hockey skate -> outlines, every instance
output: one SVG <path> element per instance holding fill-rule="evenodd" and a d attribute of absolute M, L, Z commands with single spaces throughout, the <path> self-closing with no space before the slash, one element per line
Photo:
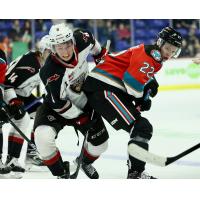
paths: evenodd
<path fill-rule="evenodd" d="M 91 179 L 98 179 L 99 177 L 99 175 L 95 168 L 91 165 L 93 164 L 87 164 L 83 162 L 81 164 L 81 170 Z M 78 156 L 74 162 L 75 165 L 79 164 L 78 163 L 78 158 L 79 160 Z"/>
<path fill-rule="evenodd" d="M 69 179 L 70 177 L 70 165 L 68 161 L 67 161 L 63 162 L 63 163 L 65 171 L 63 175 L 59 176 L 57 176 L 57 179 Z"/>
<path fill-rule="evenodd" d="M 11 167 L 11 171 L 15 172 L 19 172 L 24 173 L 25 171 L 25 169 L 19 165 L 21 164 L 18 163 L 18 159 L 14 157 L 12 157 L 8 155 L 7 158 L 6 162 L 6 166 L 7 166 Z"/>
<path fill-rule="evenodd" d="M 155 177 L 151 176 L 146 173 L 142 172 L 142 173 L 135 171 L 134 171 L 130 169 L 129 168 L 128 173 L 127 179 L 157 179 Z"/>
<path fill-rule="evenodd" d="M 33 165 L 36 166 L 40 166 L 38 167 L 45 166 L 42 160 L 38 155 L 36 151 L 32 150 L 33 151 L 28 152 L 26 156 L 25 163 L 27 171 L 28 170 L 30 170 Z"/>
<path fill-rule="evenodd" d="M 25 169 L 20 166 L 18 162 L 18 159 L 13 157 L 10 157 L 8 154 L 7 159 L 5 164 L 7 168 L 8 167 L 9 167 L 11 171 L 9 174 L 5 174 L 7 175 L 2 178 L 6 179 L 18 179 L 22 178 L 22 175 L 21 174 L 25 172 Z"/>
<path fill-rule="evenodd" d="M 4 164 L 3 163 L 1 158 L 0 161 L 0 174 L 9 174 L 11 171 L 11 167 L 7 166 Z"/>

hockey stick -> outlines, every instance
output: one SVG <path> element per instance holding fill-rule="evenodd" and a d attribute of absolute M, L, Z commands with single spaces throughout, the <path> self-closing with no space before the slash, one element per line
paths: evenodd
<path fill-rule="evenodd" d="M 78 161 L 76 170 L 71 176 L 70 174 L 70 179 L 76 179 L 78 175 L 81 165 L 83 157 L 84 150 L 84 146 L 87 140 L 88 134 L 89 131 L 88 130 L 84 138 L 81 150 L 80 156 L 78 157 Z M 108 52 L 110 47 L 111 41 L 112 40 L 107 40 L 106 47 L 106 51 L 105 55 L 107 55 Z M 94 109 L 91 116 L 91 120 L 92 120 L 94 113 Z"/>
<path fill-rule="evenodd" d="M 22 131 L 18 128 L 12 120 L 8 114 L 7 117 L 8 121 L 15 129 L 27 142 L 33 149 L 34 150 L 37 152 L 38 152 L 36 147 L 34 143 L 32 142 L 31 141 Z"/>
<path fill-rule="evenodd" d="M 157 155 L 153 153 L 149 152 L 135 144 L 134 145 L 133 143 L 128 146 L 128 151 L 130 155 L 138 159 L 151 164 L 159 166 L 164 167 L 172 163 L 173 163 L 183 157 L 200 148 L 200 143 L 197 144 L 190 148 L 175 156 L 171 157 L 166 157 Z"/>
<path fill-rule="evenodd" d="M 86 135 L 85 135 L 81 149 L 81 151 L 77 161 L 77 163 L 78 161 L 76 170 L 71 176 L 70 174 L 70 179 L 76 179 L 77 177 L 81 166 L 84 153 L 84 147 L 87 140 L 88 135 L 89 133 L 89 129 L 86 133 Z M 92 111 L 91 120 L 93 119 L 94 111 L 95 110 Z"/>
<path fill-rule="evenodd" d="M 30 108 L 39 102 L 41 102 L 39 101 L 43 98 L 41 97 L 40 97 L 36 99 L 26 106 L 24 108 L 25 111 L 28 111 L 29 107 Z M 6 123 L 7 122 L 1 121 L 0 122 L 0 127 Z M 4 102 L 5 107 L 6 105 L 6 103 Z"/>
<path fill-rule="evenodd" d="M 111 40 L 107 40 L 106 47 L 106 51 L 105 55 L 108 54 L 110 48 Z"/>
<path fill-rule="evenodd" d="M 81 149 L 81 152 L 77 160 L 77 167 L 75 172 L 71 175 L 70 174 L 70 179 L 76 179 L 78 175 L 81 165 L 83 157 L 84 151 L 84 147 L 87 140 L 88 135 L 88 131 L 87 131 L 86 135 L 85 135 Z"/>
<path fill-rule="evenodd" d="M 151 153 L 135 144 L 134 145 L 133 143 L 128 146 L 128 151 L 130 155 L 136 158 L 145 162 L 160 166 L 162 166 L 163 167 L 175 162 L 176 161 L 194 151 L 200 148 L 200 143 L 199 143 L 177 155 L 173 157 L 164 157 Z M 151 92 L 151 89 L 149 89 L 144 99 L 146 101 L 148 100 Z M 136 108 L 139 110 L 140 110 L 140 107 Z"/>
<path fill-rule="evenodd" d="M 26 106 L 24 107 L 25 111 L 26 111 L 33 106 L 39 102 L 40 102 L 40 101 L 43 97 L 42 96 L 36 99 Z"/>
<path fill-rule="evenodd" d="M 4 109 L 5 113 L 6 113 L 8 122 L 12 125 L 15 129 L 24 139 L 24 141 L 25 139 L 28 143 L 33 149 L 34 150 L 37 152 L 38 152 L 36 147 L 34 143 L 32 142 L 31 141 L 24 133 L 20 130 L 12 120 L 8 113 L 9 113 L 9 111 L 7 107 L 7 105 L 4 101 L 4 107 L 1 109 Z"/>

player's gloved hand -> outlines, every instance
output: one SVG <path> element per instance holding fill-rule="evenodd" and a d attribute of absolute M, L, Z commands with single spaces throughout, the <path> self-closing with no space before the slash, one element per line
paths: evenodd
<path fill-rule="evenodd" d="M 10 115 L 14 117 L 14 119 L 18 120 L 24 117 L 25 113 L 26 113 L 23 107 L 24 105 L 23 101 L 18 98 L 14 98 L 10 100 L 9 105 L 9 109 Z"/>
<path fill-rule="evenodd" d="M 107 51 L 105 47 L 102 47 L 101 52 L 97 55 L 93 55 L 94 61 L 96 65 L 103 59 L 106 54 L 106 50 Z"/>
<path fill-rule="evenodd" d="M 140 111 L 146 111 L 150 110 L 151 106 L 151 104 L 152 104 L 150 99 L 146 100 L 145 100 L 141 103 L 140 107 Z"/>
<path fill-rule="evenodd" d="M 138 111 L 146 111 L 150 110 L 151 106 L 151 104 L 152 104 L 150 99 L 148 98 L 149 99 L 139 98 L 141 99 L 137 99 L 135 102 L 135 106 Z"/>
<path fill-rule="evenodd" d="M 90 123 L 90 116 L 89 115 L 84 113 L 85 114 L 82 114 L 78 117 L 74 119 L 75 124 L 79 126 L 86 125 L 89 123 Z"/>
<path fill-rule="evenodd" d="M 152 78 L 151 81 L 148 82 L 144 87 L 144 95 L 142 96 L 147 96 L 145 95 L 149 92 L 147 91 L 150 91 L 150 95 L 151 97 L 155 97 L 158 91 L 159 84 L 158 83 L 156 79 L 154 78 Z"/>

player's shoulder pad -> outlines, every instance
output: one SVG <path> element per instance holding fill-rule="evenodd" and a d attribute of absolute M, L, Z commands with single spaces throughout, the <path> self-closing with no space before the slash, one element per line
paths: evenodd
<path fill-rule="evenodd" d="M 82 29 L 78 29 L 74 31 L 74 37 L 76 44 L 76 46 L 79 51 L 79 52 L 86 48 L 87 47 L 91 44 L 93 45 L 95 44 L 95 40 L 93 35 L 90 31 Z"/>
<path fill-rule="evenodd" d="M 39 72 L 39 76 L 40 74 L 41 79 L 45 79 L 45 77 L 49 75 L 49 72 L 50 74 L 52 70 L 49 68 L 52 68 L 53 63 L 51 62 L 53 62 L 50 56 L 51 55 L 49 55 L 46 60 L 44 64 L 40 69 Z"/>
<path fill-rule="evenodd" d="M 156 45 L 144 45 L 145 51 L 147 54 L 148 55 L 152 57 L 155 61 L 160 62 L 162 61 L 162 58 L 160 50 L 158 46 Z"/>
<path fill-rule="evenodd" d="M 35 52 L 31 51 L 28 51 L 28 52 L 22 55 L 21 59 L 28 60 L 31 58 L 35 58 Z"/>
<path fill-rule="evenodd" d="M 6 55 L 4 51 L 0 49 L 0 63 L 3 63 L 7 64 L 7 62 Z"/>

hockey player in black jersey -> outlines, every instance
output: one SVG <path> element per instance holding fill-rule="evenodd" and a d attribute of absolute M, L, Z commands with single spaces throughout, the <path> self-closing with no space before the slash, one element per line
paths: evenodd
<path fill-rule="evenodd" d="M 7 121 L 6 112 L 5 114 L 4 105 L 4 90 L 5 74 L 7 66 L 7 61 L 6 56 L 4 52 L 5 51 L 0 50 L 0 175 L 2 174 L 6 174 L 10 173 L 11 169 L 11 168 L 5 165 L 2 160 L 3 141 L 2 122 L 3 122 Z"/>
<path fill-rule="evenodd" d="M 36 111 L 37 107 L 42 103 L 40 101 L 26 111 L 24 108 L 31 103 L 37 99 L 32 93 L 33 89 L 34 89 L 40 84 L 39 71 L 50 52 L 48 36 L 44 36 L 39 43 L 39 51 L 31 51 L 19 57 L 12 62 L 7 70 L 5 80 L 5 85 L 10 86 L 7 88 L 5 88 L 5 93 L 7 98 L 5 99 L 6 103 L 10 105 L 10 114 L 14 116 L 13 122 L 29 137 L 28 129 L 30 120 L 30 116 L 33 116 Z M 26 170 L 19 165 L 18 161 L 24 140 L 12 126 L 8 134 L 8 154 L 6 162 L 6 165 L 11 167 L 13 172 L 23 172 Z M 26 161 L 29 164 L 42 165 L 41 159 L 37 156 L 36 152 L 30 147 L 28 146 Z M 31 140 L 34 144 L 33 134 L 31 134 Z"/>
<path fill-rule="evenodd" d="M 69 178 L 69 170 L 63 161 L 59 150 L 55 142 L 59 132 L 65 125 L 73 126 L 77 130 L 78 130 L 84 135 L 88 133 L 87 141 L 84 147 L 84 153 L 82 161 L 81 168 L 89 178 L 96 179 L 100 177 L 92 164 L 107 148 L 108 133 L 102 119 L 98 114 L 93 112 L 88 105 L 86 96 L 82 91 L 82 85 L 88 73 L 88 64 L 86 60 L 90 52 L 94 56 L 95 60 L 102 57 L 105 52 L 105 48 L 101 48 L 100 44 L 94 38 L 90 32 L 83 30 L 75 30 L 74 32 L 64 24 L 58 24 L 52 26 L 49 32 L 53 53 L 48 57 L 44 66 L 40 71 L 40 76 L 45 88 L 46 93 L 43 104 L 37 111 L 34 125 L 35 129 L 35 141 L 37 148 L 45 163 L 53 175 L 59 178 Z"/>

